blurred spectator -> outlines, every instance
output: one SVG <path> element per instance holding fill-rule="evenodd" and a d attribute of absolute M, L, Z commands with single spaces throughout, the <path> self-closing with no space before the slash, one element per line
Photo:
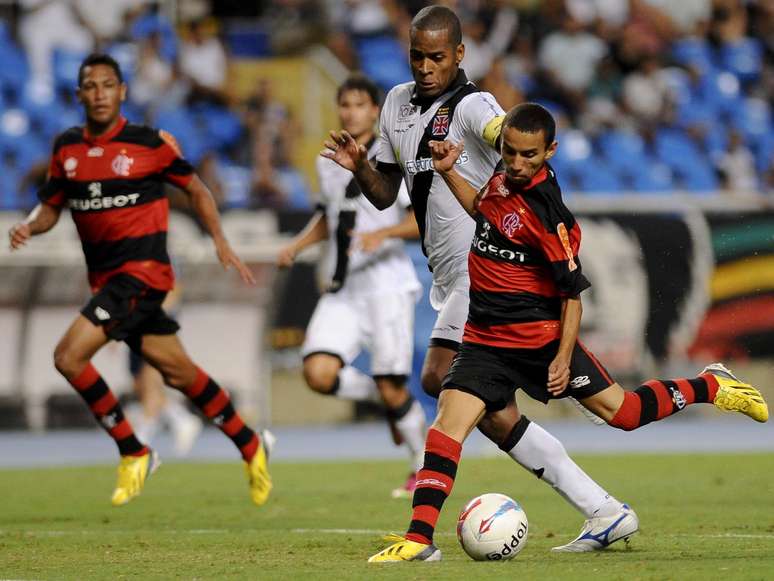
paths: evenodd
<path fill-rule="evenodd" d="M 214 33 L 213 26 L 209 25 L 203 20 L 194 20 L 187 25 L 187 37 L 180 47 L 179 56 L 179 64 L 181 73 L 191 82 L 191 91 L 189 96 L 190 102 L 205 101 L 221 104 L 226 102 L 225 88 L 227 69 L 227 56 L 223 45 Z"/>
<path fill-rule="evenodd" d="M 290 153 L 293 149 L 293 139 L 297 132 L 294 120 L 286 107 L 274 98 L 271 82 L 264 79 L 258 83 L 254 92 L 248 100 L 245 117 L 248 130 L 249 148 L 251 155 L 249 162 L 253 169 L 253 173 L 251 181 L 249 206 L 253 208 L 308 207 L 308 194 L 305 182 L 299 173 L 291 166 Z"/>
<path fill-rule="evenodd" d="M 545 93 L 548 98 L 552 97 L 564 105 L 569 111 L 577 113 L 582 104 L 585 92 L 592 83 L 598 64 L 608 52 L 607 46 L 600 38 L 586 31 L 581 23 L 568 14 L 562 21 L 562 29 L 550 34 L 543 40 L 538 53 L 538 61 L 544 72 L 551 91 Z"/>
<path fill-rule="evenodd" d="M 518 26 L 518 14 L 514 8 L 503 3 L 497 1 L 496 9 L 487 14 L 480 12 L 472 18 L 463 20 L 463 42 L 466 48 L 464 63 L 464 69 L 469 79 L 477 81 L 484 77 L 489 71 L 495 60 L 502 56 L 511 43 L 512 38 Z M 487 22 L 491 22 L 491 26 L 487 26 Z"/>
<path fill-rule="evenodd" d="M 626 108 L 631 113 L 642 123 L 647 124 L 656 122 L 662 117 L 669 97 L 669 88 L 659 58 L 655 56 L 646 56 L 641 62 L 637 70 L 626 77 L 623 83 L 623 101 Z"/>
<path fill-rule="evenodd" d="M 52 67 L 54 50 L 61 49 L 86 54 L 94 48 L 95 42 L 94 37 L 86 26 L 76 3 L 65 0 L 20 0 L 22 12 L 19 24 L 19 38 L 29 60 L 33 82 L 53 86 L 54 82 Z"/>
<path fill-rule="evenodd" d="M 728 147 L 726 152 L 717 164 L 722 178 L 723 187 L 728 190 L 746 192 L 758 190 L 758 182 L 756 177 L 755 162 L 753 154 L 745 145 L 742 135 L 736 131 L 730 131 Z"/>
<path fill-rule="evenodd" d="M 140 107 L 149 109 L 148 114 L 152 118 L 156 109 L 173 108 L 179 106 L 184 100 L 188 92 L 188 84 L 178 77 L 175 64 L 165 59 L 161 53 L 162 39 L 160 33 L 155 32 L 139 43 L 135 73 L 129 93 L 129 98 Z"/>

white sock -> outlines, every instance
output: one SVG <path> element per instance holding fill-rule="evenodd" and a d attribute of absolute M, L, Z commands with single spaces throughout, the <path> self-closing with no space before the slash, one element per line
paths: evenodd
<path fill-rule="evenodd" d="M 376 384 L 372 377 L 363 373 L 357 369 L 351 366 L 345 366 L 339 371 L 338 378 L 338 387 L 333 394 L 338 398 L 356 401 L 381 401 Z"/>
<path fill-rule="evenodd" d="M 426 436 L 426 417 L 421 404 L 411 396 L 410 401 L 412 402 L 407 412 L 402 417 L 395 419 L 395 425 L 402 437 L 409 451 L 410 459 L 413 471 L 417 472 L 423 467 L 424 461 L 424 451 Z"/>
<path fill-rule="evenodd" d="M 611 496 L 591 478 L 570 458 L 561 442 L 540 426 L 523 417 L 516 426 L 524 430 L 518 438 L 518 429 L 513 430 L 517 440 L 510 450 L 506 450 L 509 456 L 526 469 L 532 472 L 549 484 L 564 498 L 587 518 L 611 515 L 621 509 L 621 503 Z"/>

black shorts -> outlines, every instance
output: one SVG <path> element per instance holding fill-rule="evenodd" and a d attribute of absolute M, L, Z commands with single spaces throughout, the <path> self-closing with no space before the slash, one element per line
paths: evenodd
<path fill-rule="evenodd" d="M 608 372 L 594 356 L 580 342 L 576 342 L 570 366 L 570 383 L 560 395 L 554 396 L 547 390 L 548 368 L 556 355 L 560 343 L 556 340 L 538 349 L 509 349 L 464 342 L 454 360 L 442 384 L 443 389 L 458 389 L 479 397 L 485 403 L 487 411 L 497 411 L 506 407 L 513 399 L 514 391 L 521 389 L 534 399 L 546 403 L 551 399 L 558 399 L 570 396 L 582 399 L 600 392 L 614 383 Z"/>
<path fill-rule="evenodd" d="M 150 287 L 141 281 L 129 275 L 119 274 L 109 280 L 103 288 L 94 295 L 81 311 L 82 315 L 96 325 L 102 326 L 107 336 L 114 340 L 123 341 L 135 352 L 140 353 L 142 336 L 150 334 L 157 335 L 168 335 L 178 333 L 180 325 L 166 313 L 161 306 L 167 293 Z"/>

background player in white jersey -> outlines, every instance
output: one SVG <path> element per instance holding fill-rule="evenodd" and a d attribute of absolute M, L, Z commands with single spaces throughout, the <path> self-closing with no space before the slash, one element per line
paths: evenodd
<path fill-rule="evenodd" d="M 305 381 L 313 391 L 355 401 L 383 401 L 396 443 L 405 442 L 410 455 L 411 471 L 405 485 L 393 491 L 393 496 L 410 496 L 415 486 L 415 472 L 422 466 L 426 426 L 424 412 L 405 385 L 412 368 L 414 308 L 421 288 L 410 259 L 404 251 L 402 239 L 418 238 L 418 230 L 407 191 L 401 188 L 394 203 L 383 211 L 377 210 L 363 195 L 351 172 L 322 156 L 316 162 L 321 191 L 318 209 L 302 232 L 280 252 L 278 261 L 281 266 L 290 266 L 300 250 L 319 242 L 328 241 L 323 263 L 326 288 L 312 316 L 302 349 Z M 373 82 L 360 75 L 349 77 L 338 89 L 337 100 L 340 124 L 372 157 L 376 155 L 375 126 L 379 116 L 379 90 Z M 354 368 L 351 364 L 363 347 L 370 352 L 373 378 Z"/>
<path fill-rule="evenodd" d="M 431 6 L 421 10 L 412 21 L 410 33 L 410 63 L 414 81 L 396 86 L 388 94 L 381 113 L 379 149 L 376 167 L 368 163 L 367 149 L 345 131 L 332 132 L 323 155 L 353 172 L 365 196 L 378 208 L 389 207 L 396 198 L 402 178 L 406 180 L 433 278 L 431 302 L 439 313 L 422 371 L 422 385 L 426 392 L 437 397 L 446 374 L 461 342 L 468 311 L 468 275 L 466 257 L 473 236 L 474 224 L 433 167 L 429 142 L 449 139 L 455 143 L 464 142 L 464 149 L 457 163 L 457 172 L 477 189 L 486 184 L 500 158 L 497 151 L 504 112 L 491 95 L 480 91 L 467 80 L 460 66 L 465 50 L 461 40 L 460 22 L 454 12 L 442 6 Z M 612 497 L 573 462 L 560 442 L 540 426 L 519 414 L 514 400 L 502 411 L 486 413 L 477 427 L 513 459 L 548 483 L 587 518 L 587 524 L 596 530 L 614 522 L 624 509 L 622 504 Z M 567 551 L 600 549 L 609 542 L 583 545 L 569 544 L 561 549 Z"/>

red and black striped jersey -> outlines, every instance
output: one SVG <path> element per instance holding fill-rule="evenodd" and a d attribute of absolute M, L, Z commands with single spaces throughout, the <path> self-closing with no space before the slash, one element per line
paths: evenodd
<path fill-rule="evenodd" d="M 582 273 L 578 253 L 581 237 L 580 229 L 572 214 L 562 201 L 560 189 L 552 169 L 546 164 L 526 187 L 518 188 L 510 183 L 503 172 L 498 171 L 483 189 L 477 200 L 476 229 L 468 259 L 470 282 L 470 301 L 469 314 L 463 341 L 505 348 L 538 348 L 560 337 L 561 298 L 577 295 L 591 285 Z"/>
<path fill-rule="evenodd" d="M 96 292 L 113 276 L 120 273 L 130 274 L 157 290 L 170 290 L 174 285 L 174 276 L 166 246 L 168 223 L 168 201 L 164 193 L 164 182 L 184 188 L 194 176 L 194 169 L 183 157 L 174 138 L 166 132 L 128 123 L 122 116 L 115 128 L 108 133 L 97 137 L 90 136 L 85 128 L 73 127 L 62 133 L 55 141 L 46 184 L 39 190 L 38 197 L 42 202 L 58 207 L 68 207 L 78 231 L 85 256 L 92 290 Z"/>

